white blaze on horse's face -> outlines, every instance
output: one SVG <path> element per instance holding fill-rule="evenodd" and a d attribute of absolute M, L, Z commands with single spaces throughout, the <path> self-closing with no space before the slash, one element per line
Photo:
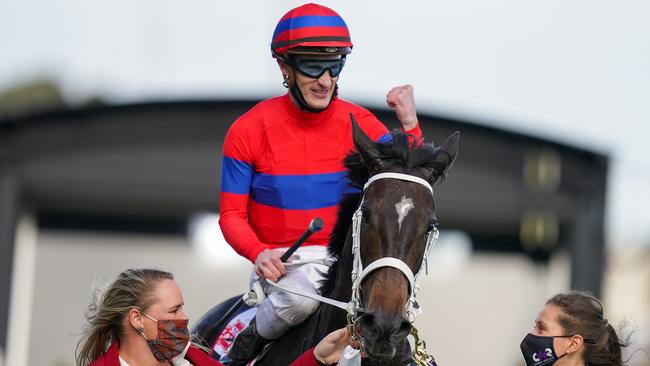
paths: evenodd
<path fill-rule="evenodd" d="M 401 225 L 405 217 L 406 217 L 410 210 L 414 208 L 413 200 L 410 198 L 405 197 L 407 196 L 402 196 L 401 200 L 395 204 L 395 208 L 397 212 L 398 218 L 398 232 L 401 231 Z"/>

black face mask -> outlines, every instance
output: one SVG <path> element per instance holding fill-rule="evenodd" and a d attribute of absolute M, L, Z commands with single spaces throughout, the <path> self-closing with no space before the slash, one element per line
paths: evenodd
<path fill-rule="evenodd" d="M 553 343 L 554 338 L 563 338 L 572 337 L 571 335 L 559 336 L 537 336 L 532 334 L 528 334 L 521 343 L 520 347 L 527 366 L 548 366 L 554 364 L 559 359 L 565 356 L 566 353 L 558 357 L 554 349 Z"/>

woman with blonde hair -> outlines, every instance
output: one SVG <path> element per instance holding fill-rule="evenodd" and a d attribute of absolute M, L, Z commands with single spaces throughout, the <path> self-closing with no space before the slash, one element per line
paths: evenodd
<path fill-rule="evenodd" d="M 184 303 L 182 293 L 171 273 L 154 269 L 128 269 L 119 274 L 104 292 L 100 298 L 91 304 L 83 334 L 76 351 L 76 366 L 217 366 L 221 364 L 212 358 L 199 347 L 191 342 L 187 325 L 189 320 L 183 310 Z M 347 332 L 343 329 L 332 333 L 313 349 L 306 352 L 300 358 L 293 362 L 291 366 L 314 366 L 335 363 L 348 342 Z"/>

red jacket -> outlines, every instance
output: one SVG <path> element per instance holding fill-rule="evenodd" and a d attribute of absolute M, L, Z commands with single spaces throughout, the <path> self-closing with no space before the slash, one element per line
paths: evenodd
<path fill-rule="evenodd" d="M 185 359 L 195 366 L 223 366 L 222 364 L 212 358 L 202 350 L 191 345 L 185 356 Z M 89 366 L 120 366 L 119 359 L 119 345 L 118 341 L 114 341 L 111 345 L 108 350 L 90 364 Z M 319 366 L 313 354 L 313 348 L 307 351 L 289 366 Z"/>
<path fill-rule="evenodd" d="M 288 94 L 261 102 L 236 120 L 226 136 L 223 149 L 220 202 L 220 225 L 226 241 L 241 255 L 254 262 L 258 254 L 266 249 L 290 246 L 304 231 L 312 218 L 321 217 L 325 223 L 324 229 L 312 235 L 304 244 L 326 246 L 337 216 L 339 199 L 350 189 L 342 161 L 353 148 L 350 114 L 354 115 L 363 131 L 373 140 L 385 142 L 390 136 L 387 129 L 374 115 L 364 108 L 338 98 L 333 100 L 326 110 L 316 114 L 299 110 L 291 101 Z M 419 126 L 407 132 L 421 139 L 421 131 Z"/>

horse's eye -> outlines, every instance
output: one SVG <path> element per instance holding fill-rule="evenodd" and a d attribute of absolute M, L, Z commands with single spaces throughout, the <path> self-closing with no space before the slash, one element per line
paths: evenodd
<path fill-rule="evenodd" d="M 427 229 L 427 233 L 429 233 L 433 231 L 436 227 L 437 225 L 437 221 L 434 217 L 429 223 Z"/>

